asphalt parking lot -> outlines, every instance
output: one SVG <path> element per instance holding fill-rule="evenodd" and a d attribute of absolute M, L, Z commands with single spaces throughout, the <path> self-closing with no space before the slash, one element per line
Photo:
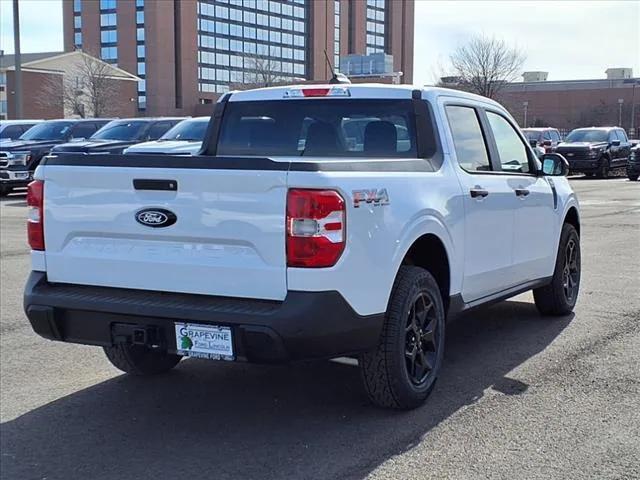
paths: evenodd
<path fill-rule="evenodd" d="M 565 479 L 640 479 L 640 183 L 618 178 L 607 180 L 572 179 L 582 205 L 583 284 L 574 316 L 554 320 L 538 316 L 529 293 L 449 323 L 444 368 L 436 389 L 424 407 L 408 413 L 384 411 L 369 406 L 361 389 L 358 369 L 346 363 L 324 362 L 287 366 L 261 366 L 188 360 L 167 375 L 145 379 L 124 376 L 109 365 L 100 349 L 45 341 L 32 332 L 22 311 L 22 289 L 30 266 L 24 231 L 26 208 L 23 195 L 13 195 L 1 201 L 0 445 L 0 472 L 3 479 L 136 479 L 157 478 L 268 479 L 476 479 L 480 478 Z"/>

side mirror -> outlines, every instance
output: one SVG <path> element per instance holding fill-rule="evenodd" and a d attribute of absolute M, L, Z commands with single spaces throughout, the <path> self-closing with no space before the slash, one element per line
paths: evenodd
<path fill-rule="evenodd" d="M 621 143 L 620 140 L 613 140 L 611 143 L 612 146 L 620 146 Z"/>
<path fill-rule="evenodd" d="M 569 164 L 565 158 L 561 155 L 556 153 L 548 153 L 541 156 L 542 166 L 542 174 L 548 176 L 564 176 L 568 175 L 569 171 Z"/>

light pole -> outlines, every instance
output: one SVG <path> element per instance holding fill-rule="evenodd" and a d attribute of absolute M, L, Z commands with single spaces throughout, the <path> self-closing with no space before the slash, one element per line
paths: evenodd
<path fill-rule="evenodd" d="M 524 115 L 524 123 L 523 128 L 527 128 L 527 120 L 528 106 L 529 102 L 528 101 L 524 101 L 523 103 Z"/>
<path fill-rule="evenodd" d="M 624 80 L 625 84 L 633 83 L 632 89 L 631 112 L 630 131 L 632 135 L 637 138 L 638 136 L 635 131 L 635 93 L 636 85 L 640 84 L 640 80 L 636 79 L 628 79 Z"/>
<path fill-rule="evenodd" d="M 618 99 L 619 109 L 619 117 L 618 126 L 622 127 L 622 106 L 623 108 L 624 99 L 620 98 Z"/>
<path fill-rule="evenodd" d="M 15 79 L 14 91 L 15 103 L 15 118 L 20 120 L 23 116 L 22 78 L 21 63 L 20 32 L 18 0 L 13 0 L 13 21 L 14 41 Z"/>

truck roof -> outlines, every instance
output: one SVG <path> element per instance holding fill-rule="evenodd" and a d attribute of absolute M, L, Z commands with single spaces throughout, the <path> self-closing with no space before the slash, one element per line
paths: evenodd
<path fill-rule="evenodd" d="M 231 92 L 230 102 L 241 101 L 278 100 L 294 99 L 296 96 L 286 97 L 290 92 L 302 90 L 313 89 L 321 90 L 326 89 L 347 90 L 349 98 L 360 99 L 411 99 L 414 90 L 422 91 L 422 98 L 433 100 L 438 97 L 445 96 L 465 99 L 500 106 L 497 102 L 482 96 L 458 90 L 436 87 L 429 87 L 410 85 L 394 85 L 370 83 L 361 84 L 302 84 L 260 88 L 242 91 Z"/>

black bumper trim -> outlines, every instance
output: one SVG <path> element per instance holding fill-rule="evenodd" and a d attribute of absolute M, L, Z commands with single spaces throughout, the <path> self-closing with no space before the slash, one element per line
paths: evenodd
<path fill-rule="evenodd" d="M 159 331 L 162 347 L 173 353 L 176 348 L 172 325 L 176 321 L 230 326 L 233 332 L 236 355 L 239 359 L 255 362 L 277 362 L 317 358 L 328 358 L 359 353 L 375 347 L 382 328 L 384 313 L 368 316 L 359 316 L 337 291 L 310 292 L 290 291 L 282 302 L 197 295 L 78 285 L 48 283 L 45 273 L 33 271 L 28 278 L 24 295 L 24 309 L 35 332 L 48 339 L 92 345 L 109 346 L 114 344 L 114 325 L 126 324 Z"/>

